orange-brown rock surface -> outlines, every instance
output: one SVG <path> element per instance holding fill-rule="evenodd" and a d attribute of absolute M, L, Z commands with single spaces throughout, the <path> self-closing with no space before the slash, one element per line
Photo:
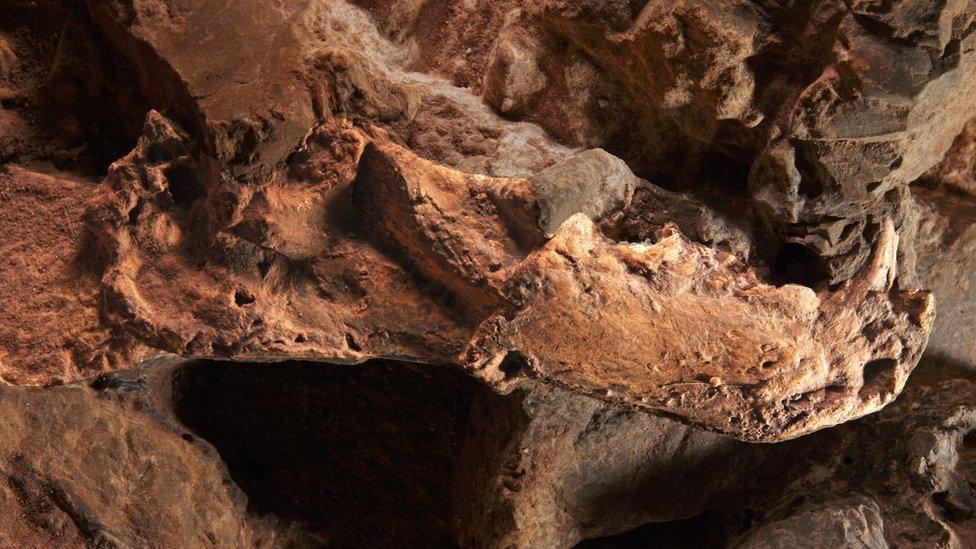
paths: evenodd
<path fill-rule="evenodd" d="M 972 442 L 976 340 L 972 302 L 974 167 L 976 2 L 929 0 L 772 2 L 729 0 L 703 2 L 306 0 L 216 2 L 209 0 L 13 0 L 0 7 L 0 497 L 0 546 L 418 546 L 567 547 L 582 542 L 606 546 L 964 546 L 974 542 Z"/>

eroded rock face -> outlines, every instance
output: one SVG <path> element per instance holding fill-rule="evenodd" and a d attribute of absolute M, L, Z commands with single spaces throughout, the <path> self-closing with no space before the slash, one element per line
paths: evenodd
<path fill-rule="evenodd" d="M 950 381 L 973 366 L 969 224 L 974 172 L 972 165 L 975 4 L 969 1 L 643 2 L 336 0 L 225 3 L 175 0 L 53 1 L 0 7 L 0 251 L 0 369 L 10 433 L 0 451 L 8 501 L 24 511 L 8 518 L 6 542 L 111 545 L 453 544 L 468 546 L 563 546 L 627 531 L 652 538 L 707 522 L 708 541 L 744 545 L 962 543 L 971 535 L 967 461 L 969 381 Z M 77 440 L 80 432 L 129 445 L 119 456 L 84 446 L 60 460 L 34 440 Z M 326 463 L 298 472 L 310 429 L 338 448 Z M 145 497 L 126 490 L 148 462 L 161 471 L 194 471 L 173 481 L 147 481 Z M 294 431 L 269 432 L 263 450 L 243 443 L 243 432 L 295 420 Z M 858 447 L 873 465 L 857 478 L 836 461 Z M 907 403 L 895 400 L 926 351 L 926 372 Z M 243 401 L 231 387 L 266 407 L 236 424 Z M 150 500 L 173 511 L 154 522 L 138 513 Z M 381 509 L 386 530 L 361 522 L 368 508 Z M 292 460 L 273 460 L 279 442 L 297 450 Z M 84 473 L 103 460 L 115 460 L 103 478 Z M 892 443 L 900 421 L 915 442 Z M 943 472 L 917 471 L 918 452 Z M 353 456 L 355 447 L 374 460 L 375 474 Z M 311 410 L 335 423 L 317 430 Z M 389 498 L 375 493 L 391 482 L 399 487 Z M 305 406 L 283 412 L 292 396 Z M 196 514 L 177 512 L 190 499 Z"/>
<path fill-rule="evenodd" d="M 918 227 L 919 277 L 923 284 L 944 298 L 927 353 L 942 363 L 953 363 L 957 368 L 972 369 L 975 348 L 970 330 L 973 315 L 971 282 L 973 234 L 970 213 L 974 202 L 973 183 L 976 179 L 972 163 L 973 129 L 971 121 L 956 140 L 944 159 L 913 184 L 912 191 L 920 207 L 921 216 Z"/>
<path fill-rule="evenodd" d="M 154 416 L 152 399 L 166 399 L 166 388 L 154 385 L 150 394 L 148 379 L 137 375 L 127 381 L 115 377 L 93 384 L 98 390 L 77 383 L 47 390 L 4 386 L 0 402 L 4 411 L 0 431 L 4 442 L 0 454 L 0 501 L 6 511 L 0 519 L 0 543 L 11 546 L 86 546 L 109 547 L 182 545 L 228 545 L 253 544 L 253 537 L 245 521 L 246 496 L 228 478 L 226 469 L 209 446 L 197 440 L 169 417 Z"/>
<path fill-rule="evenodd" d="M 794 539 L 816 546 L 818 539 L 850 544 L 863 543 L 868 546 L 915 544 L 926 546 L 965 547 L 973 543 L 973 404 L 976 400 L 972 382 L 957 379 L 940 384 L 911 388 L 895 405 L 866 421 L 855 422 L 830 432 L 815 435 L 808 443 L 829 443 L 834 454 L 826 466 L 829 472 L 811 470 L 803 474 L 793 485 L 806 485 L 801 492 L 787 496 L 768 514 L 769 524 L 757 528 L 744 538 L 762 547 Z M 849 499 L 836 499 L 836 493 L 852 494 Z"/>
<path fill-rule="evenodd" d="M 601 169 L 601 153 L 570 158 L 531 178 L 505 178 L 468 174 L 433 164 L 394 144 L 377 128 L 373 137 L 347 128 L 338 147 L 356 167 L 354 179 L 303 189 L 316 206 L 305 224 L 297 211 L 309 205 L 283 202 L 279 189 L 243 190 L 222 179 L 212 158 L 192 159 L 180 131 L 159 115 L 151 114 L 138 148 L 113 166 L 88 220 L 111 258 L 104 277 L 105 314 L 161 349 L 190 356 L 223 356 L 241 359 L 306 358 L 353 362 L 376 356 L 461 365 L 503 390 L 529 376 L 594 395 L 680 416 L 708 428 L 755 440 L 789 437 L 877 409 L 896 395 L 924 346 L 934 313 L 927 293 L 891 291 L 898 238 L 890 221 L 884 226 L 873 261 L 842 289 L 817 294 L 805 287 L 765 285 L 748 265 L 731 254 L 688 242 L 673 225 L 662 228 L 654 243 L 615 243 L 600 232 L 595 222 L 612 228 L 622 220 L 638 185 L 652 188 L 621 167 Z M 406 301 L 417 303 L 408 316 L 393 311 Z M 513 361 L 525 364 L 507 372 Z M 561 174 L 582 174 L 575 181 Z M 697 329 L 702 339 L 686 336 Z"/>
<path fill-rule="evenodd" d="M 4 202 L 0 214 L 0 228 L 6 236 L 3 248 L 4 261 L 0 269 L 4 302 L 0 316 L 0 375 L 6 383 L 43 385 L 93 376 L 104 370 L 128 367 L 146 355 L 145 349 L 125 333 L 112 330 L 100 319 L 100 282 L 104 260 L 85 228 L 83 216 L 96 192 L 96 183 L 66 174 L 45 174 L 14 165 L 0 174 L 0 196 Z"/>
<path fill-rule="evenodd" d="M 888 546 L 884 538 L 884 525 L 877 503 L 868 498 L 851 498 L 846 500 L 832 501 L 806 507 L 786 518 L 758 528 L 741 547 L 822 547 L 826 545 L 875 547 L 879 548 Z"/>
<path fill-rule="evenodd" d="M 919 275 L 923 283 L 938 295 L 945 296 L 944 305 L 940 308 L 928 349 L 929 354 L 965 367 L 972 367 L 976 357 L 971 328 L 974 311 L 970 297 L 973 291 L 969 276 L 972 271 L 974 237 L 971 217 L 973 197 L 954 192 L 948 187 L 927 188 L 917 187 L 912 190 L 921 207 L 922 217 L 919 226 Z"/>
<path fill-rule="evenodd" d="M 156 111 L 150 111 L 135 150 L 113 164 L 85 216 L 105 258 L 98 315 L 102 321 L 148 347 L 189 356 L 258 359 L 307 358 L 354 363 L 377 356 L 463 366 L 504 391 L 526 376 L 679 417 L 711 429 L 754 440 L 786 438 L 878 409 L 894 397 L 921 353 L 932 320 L 932 302 L 922 293 L 889 292 L 899 264 L 894 251 L 909 234 L 902 224 L 912 199 L 905 193 L 897 211 L 876 218 L 874 236 L 858 246 L 871 257 L 840 277 L 828 267 L 833 288 L 774 287 L 776 265 L 751 242 L 763 234 L 756 216 L 734 221 L 689 197 L 668 193 L 633 175 L 624 162 L 601 150 L 573 152 L 530 125 L 499 118 L 468 91 L 411 70 L 411 51 L 380 35 L 364 13 L 343 3 L 292 3 L 282 7 L 253 6 L 247 21 L 261 37 L 242 48 L 233 46 L 246 29 L 224 32 L 235 16 L 207 5 L 97 4 L 90 11 L 105 35 L 137 70 L 145 97 L 183 121 L 189 133 Z M 504 28 L 537 25 L 573 35 L 598 66 L 678 38 L 662 31 L 690 18 L 710 37 L 705 58 L 690 57 L 697 43 L 688 43 L 661 64 L 678 70 L 670 84 L 649 79 L 631 90 L 639 100 L 682 120 L 683 133 L 708 129 L 683 118 L 675 100 L 737 87 L 703 111 L 752 127 L 764 117 L 750 105 L 754 76 L 743 63 L 755 51 L 756 19 L 770 14 L 745 7 L 713 20 L 693 6 L 643 7 L 636 27 L 613 39 L 637 48 L 609 47 L 610 28 L 598 39 L 582 30 L 593 13 L 540 4 L 535 11 L 507 14 Z M 510 71 L 502 80 L 531 95 L 533 70 L 517 46 L 500 40 L 484 70 Z M 222 43 L 205 51 L 194 44 L 218 34 Z M 679 213 L 671 217 L 654 212 L 659 202 Z M 271 37 L 257 32 L 264 23 L 281 30 Z M 900 274 L 912 286 L 912 262 Z M 241 61 L 257 56 L 265 60 L 252 67 Z M 501 370 L 521 360 L 516 372 Z"/>
<path fill-rule="evenodd" d="M 6 387 L 0 398 L 6 412 L 0 458 L 0 497 L 8 501 L 3 527 L 4 543 L 135 545 L 163 546 L 171 542 L 210 545 L 282 546 L 356 543 L 485 546 L 571 546 L 582 540 L 600 538 L 606 547 L 619 538 L 652 545 L 694 539 L 730 546 L 819 546 L 828 541 L 844 546 L 924 545 L 965 547 L 972 542 L 973 419 L 974 385 L 963 379 L 908 389 L 903 399 L 877 415 L 782 444 L 753 445 L 536 382 L 503 396 L 456 370 L 376 360 L 357 366 L 289 362 L 280 364 L 163 361 L 52 389 Z M 49 441 L 85 440 L 65 454 Z M 132 476 L 141 479 L 138 492 L 130 490 Z M 422 397 L 425 407 L 411 406 Z"/>

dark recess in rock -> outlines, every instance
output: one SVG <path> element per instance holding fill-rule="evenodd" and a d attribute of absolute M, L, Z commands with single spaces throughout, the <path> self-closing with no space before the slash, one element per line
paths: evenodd
<path fill-rule="evenodd" d="M 252 547 L 386 546 L 512 547 L 968 547 L 976 537 L 976 0 L 673 0 L 6 0 L 0 14 L 0 547 Z"/>
<path fill-rule="evenodd" d="M 271 513 L 288 520 L 303 523 L 328 545 L 417 546 L 451 545 L 452 478 L 458 466 L 473 392 L 488 392 L 462 374 L 401 363 L 378 361 L 356 366 L 288 362 L 274 365 L 200 361 L 189 363 L 173 373 L 174 412 L 179 420 L 216 448 L 234 480 L 248 496 L 248 510 L 259 515 Z"/>

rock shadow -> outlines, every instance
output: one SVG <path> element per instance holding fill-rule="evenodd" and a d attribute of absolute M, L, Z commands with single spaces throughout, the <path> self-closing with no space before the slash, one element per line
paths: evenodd
<path fill-rule="evenodd" d="M 472 397 L 479 391 L 489 391 L 460 372 L 429 366 L 376 360 L 355 366 L 300 362 L 270 364 L 196 361 L 179 368 L 173 375 L 173 403 L 178 419 L 216 447 L 236 483 L 247 493 L 249 511 L 301 523 L 326 545 L 447 546 L 456 544 L 451 530 L 452 480 L 464 439 Z"/>

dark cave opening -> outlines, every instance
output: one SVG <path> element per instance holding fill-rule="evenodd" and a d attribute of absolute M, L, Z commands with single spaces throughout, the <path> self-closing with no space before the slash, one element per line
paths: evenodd
<path fill-rule="evenodd" d="M 774 281 L 778 284 L 798 284 L 813 288 L 817 288 L 829 278 L 829 267 L 822 257 L 810 248 L 802 244 L 794 242 L 788 242 L 779 250 L 774 263 Z"/>
<path fill-rule="evenodd" d="M 166 168 L 164 172 L 169 186 L 169 192 L 175 205 L 179 207 L 189 209 L 199 199 L 206 195 L 206 191 L 198 176 L 191 167 L 185 164 L 177 163 Z"/>
<path fill-rule="evenodd" d="M 859 394 L 864 398 L 880 397 L 886 393 L 895 390 L 895 373 L 897 366 L 897 362 L 892 359 L 875 359 L 864 365 L 863 372 L 863 384 Z"/>
<path fill-rule="evenodd" d="M 718 511 L 708 510 L 700 514 L 684 519 L 672 521 L 649 523 L 617 535 L 586 540 L 576 545 L 577 549 L 718 549 L 726 546 L 729 540 L 728 517 Z"/>
<path fill-rule="evenodd" d="M 454 546 L 451 528 L 453 479 L 469 418 L 469 410 L 475 391 L 488 391 L 462 373 L 447 369 L 389 361 L 375 360 L 355 366 L 300 362 L 270 364 L 197 361 L 183 366 L 173 375 L 173 399 L 176 416 L 198 436 L 210 442 L 217 449 L 234 480 L 249 497 L 248 509 L 256 515 L 270 514 L 301 524 L 327 545 L 361 544 Z"/>

